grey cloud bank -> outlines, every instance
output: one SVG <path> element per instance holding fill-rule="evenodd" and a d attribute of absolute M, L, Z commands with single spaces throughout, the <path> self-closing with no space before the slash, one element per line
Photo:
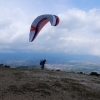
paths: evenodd
<path fill-rule="evenodd" d="M 18 9 L 13 10 L 5 9 L 2 10 L 3 12 L 1 16 L 0 17 L 0 52 L 6 51 L 4 52 L 25 51 L 41 51 L 64 52 L 68 53 L 85 54 L 100 55 L 100 9 L 92 9 L 88 11 L 86 11 L 78 9 L 71 9 L 67 10 L 65 11 L 67 12 L 58 14 L 58 15 L 60 18 L 60 22 L 58 26 L 56 27 L 52 27 L 49 22 L 41 31 L 36 39 L 31 44 L 29 41 L 29 34 L 30 26 L 32 22 L 37 16 L 33 14 L 30 16 L 26 14 L 27 13 L 22 10 L 17 8 Z M 3 17 L 6 16 L 8 17 Z"/>

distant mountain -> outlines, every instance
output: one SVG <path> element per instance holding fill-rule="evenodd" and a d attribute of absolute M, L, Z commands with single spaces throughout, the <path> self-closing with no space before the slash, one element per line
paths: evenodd
<path fill-rule="evenodd" d="M 16 67 L 18 64 L 19 66 L 22 65 L 26 66 L 29 65 L 36 65 L 34 64 L 38 65 L 40 60 L 42 59 L 46 59 L 48 61 L 45 63 L 52 64 L 61 64 L 72 63 L 74 62 L 70 62 L 68 61 L 72 61 L 76 62 L 74 61 L 78 62 L 76 61 L 81 62 L 79 61 L 83 62 L 81 61 L 86 62 L 100 62 L 100 58 L 99 56 L 87 55 L 75 54 L 59 53 L 49 53 L 33 52 L 16 52 L 14 53 L 0 53 L 0 63 L 6 63 L 4 64 L 14 65 L 15 63 Z"/>

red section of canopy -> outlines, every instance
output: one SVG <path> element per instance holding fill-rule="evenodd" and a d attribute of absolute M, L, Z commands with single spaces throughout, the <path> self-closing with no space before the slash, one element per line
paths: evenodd
<path fill-rule="evenodd" d="M 33 31 L 37 29 L 33 26 L 32 25 L 30 31 Z"/>
<path fill-rule="evenodd" d="M 47 24 L 49 20 L 47 18 L 43 18 L 45 19 L 41 20 L 36 28 L 37 31 L 36 32 L 34 37 L 32 41 L 34 40 L 40 31 L 45 25 L 46 24 Z"/>
<path fill-rule="evenodd" d="M 46 25 L 49 20 L 47 19 L 45 19 L 41 21 L 38 27 L 38 33 L 39 33 L 41 29 L 45 26 L 45 23 Z"/>
<path fill-rule="evenodd" d="M 60 20 L 58 16 L 54 15 L 53 15 L 45 14 L 47 15 L 42 15 L 36 18 L 32 24 L 30 30 L 31 34 L 30 32 L 30 36 L 31 36 L 33 37 L 29 38 L 31 40 L 28 40 L 32 42 L 37 36 L 43 27 L 49 22 L 50 22 L 52 26 L 57 26 L 59 24 Z M 56 18 L 53 18 L 54 17 Z"/>
<path fill-rule="evenodd" d="M 57 26 L 59 24 L 60 20 L 58 16 L 56 16 L 56 25 L 54 26 Z"/>

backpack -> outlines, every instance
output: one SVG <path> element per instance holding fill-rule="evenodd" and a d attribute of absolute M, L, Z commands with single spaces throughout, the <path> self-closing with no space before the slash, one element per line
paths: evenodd
<path fill-rule="evenodd" d="M 43 63 L 42 59 L 40 62 L 40 65 L 44 64 Z"/>

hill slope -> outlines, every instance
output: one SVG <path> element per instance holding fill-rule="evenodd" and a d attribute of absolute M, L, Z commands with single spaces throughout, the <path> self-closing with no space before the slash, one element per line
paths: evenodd
<path fill-rule="evenodd" d="M 100 100 L 100 77 L 93 76 L 81 74 L 75 73 L 58 71 L 40 70 L 34 70 L 16 69 L 4 68 L 0 68 L 0 100 L 52 100 L 81 100 Z"/>

